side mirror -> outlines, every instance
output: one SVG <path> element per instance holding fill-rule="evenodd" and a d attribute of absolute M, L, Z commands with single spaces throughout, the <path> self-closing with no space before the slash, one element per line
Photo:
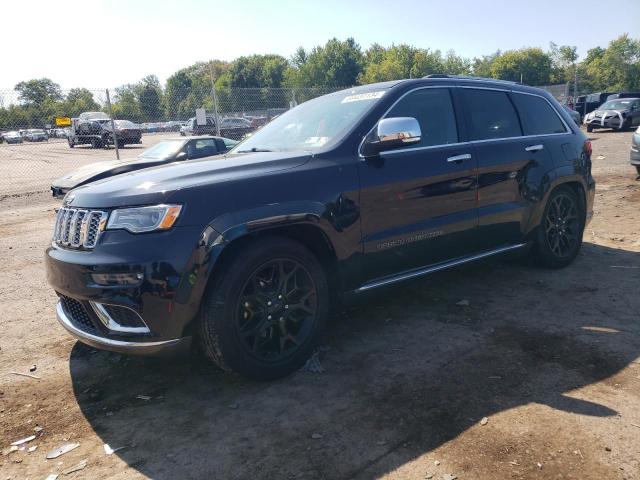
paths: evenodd
<path fill-rule="evenodd" d="M 188 159 L 188 155 L 187 152 L 182 151 L 178 153 L 175 158 L 175 161 L 182 161 Z"/>
<path fill-rule="evenodd" d="M 380 121 L 377 126 L 364 143 L 362 153 L 365 156 L 372 156 L 384 151 L 391 150 L 408 146 L 421 142 L 421 129 L 417 120 L 412 117 L 396 117 L 394 118 L 385 118 Z"/>

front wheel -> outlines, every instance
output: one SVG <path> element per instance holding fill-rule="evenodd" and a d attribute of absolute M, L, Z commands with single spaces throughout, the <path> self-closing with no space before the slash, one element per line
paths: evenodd
<path fill-rule="evenodd" d="M 75 142 L 70 138 L 68 138 L 68 143 L 70 148 L 74 148 L 75 146 Z"/>
<path fill-rule="evenodd" d="M 562 268 L 572 263 L 581 248 L 585 214 L 584 209 L 574 190 L 569 187 L 559 187 L 550 194 L 534 243 L 533 253 L 536 259 L 541 265 L 551 268 Z"/>
<path fill-rule="evenodd" d="M 316 257 L 298 242 L 283 237 L 270 237 L 256 240 L 243 247 L 239 254 L 228 260 L 214 273 L 215 279 L 208 289 L 202 305 L 199 329 L 199 340 L 206 355 L 224 370 L 233 371 L 250 378 L 261 380 L 275 379 L 287 375 L 300 368 L 314 351 L 328 314 L 329 302 L 329 290 L 326 275 Z"/>
<path fill-rule="evenodd" d="M 593 127 L 591 125 L 587 125 L 586 129 L 589 133 L 593 132 Z"/>

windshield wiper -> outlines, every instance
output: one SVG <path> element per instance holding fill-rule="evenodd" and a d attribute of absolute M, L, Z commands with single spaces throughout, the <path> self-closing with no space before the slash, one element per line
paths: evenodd
<path fill-rule="evenodd" d="M 254 148 L 243 150 L 238 150 L 237 153 L 243 153 L 262 152 L 272 152 L 275 150 L 265 148 L 261 148 L 253 147 Z"/>

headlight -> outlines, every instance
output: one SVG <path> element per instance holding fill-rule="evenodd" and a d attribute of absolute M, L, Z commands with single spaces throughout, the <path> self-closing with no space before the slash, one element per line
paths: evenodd
<path fill-rule="evenodd" d="M 152 206 L 131 208 L 117 209 L 112 212 L 107 224 L 107 229 L 124 229 L 132 233 L 139 233 L 148 232 L 156 230 L 166 230 L 172 227 L 179 215 L 182 207 L 179 205 L 158 205 Z"/>

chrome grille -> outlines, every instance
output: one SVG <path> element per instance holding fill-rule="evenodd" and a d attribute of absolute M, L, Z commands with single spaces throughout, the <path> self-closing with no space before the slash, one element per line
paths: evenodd
<path fill-rule="evenodd" d="M 91 249 L 95 247 L 101 232 L 104 228 L 108 214 L 103 211 L 91 210 L 63 207 L 58 210 L 53 235 L 53 242 L 64 247 Z"/>

